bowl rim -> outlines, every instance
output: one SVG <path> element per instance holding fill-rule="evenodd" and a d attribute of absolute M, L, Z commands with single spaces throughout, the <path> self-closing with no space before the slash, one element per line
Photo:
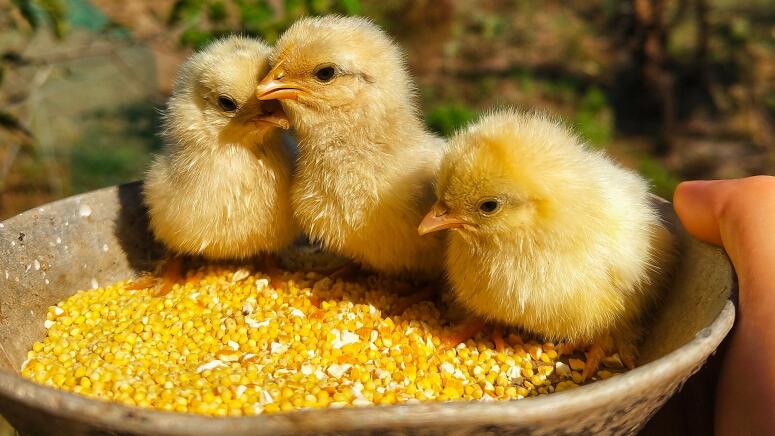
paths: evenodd
<path fill-rule="evenodd" d="M 550 416 L 554 418 L 580 416 L 613 403 L 625 401 L 632 390 L 647 391 L 653 388 L 655 380 L 670 382 L 681 380 L 688 371 L 697 369 L 715 350 L 731 329 L 735 319 L 735 306 L 728 300 L 711 324 L 698 332 L 690 342 L 651 362 L 615 377 L 562 392 L 510 401 L 459 401 L 379 406 L 309 409 L 285 413 L 237 417 L 213 417 L 188 413 L 170 412 L 124 405 L 119 403 L 90 398 L 36 383 L 21 376 L 16 368 L 12 371 L 0 369 L 0 397 L 7 399 L 7 403 L 22 405 L 30 409 L 116 431 L 151 434 L 183 435 L 198 434 L 262 434 L 271 435 L 310 432 L 354 431 L 447 426 L 454 427 L 488 425 L 535 425 Z M 85 196 L 117 190 L 120 186 L 112 186 L 52 202 L 29 210 L 42 212 L 51 205 L 79 200 Z M 2 222 L 7 225 L 28 212 L 24 212 Z M 729 282 L 736 286 L 733 269 L 729 267 Z M 134 182 L 123 186 L 138 184 Z"/>

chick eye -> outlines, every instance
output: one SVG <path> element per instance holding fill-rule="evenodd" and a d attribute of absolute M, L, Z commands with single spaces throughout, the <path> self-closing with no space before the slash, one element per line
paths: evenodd
<path fill-rule="evenodd" d="M 328 82 L 334 78 L 335 72 L 335 68 L 332 66 L 324 66 L 317 69 L 314 73 L 317 79 L 323 82 Z"/>
<path fill-rule="evenodd" d="M 237 105 L 235 101 L 231 98 L 224 95 L 218 96 L 218 104 L 221 109 L 227 112 L 231 112 L 237 110 Z"/>
<path fill-rule="evenodd" d="M 489 215 L 494 213 L 498 211 L 501 205 L 501 203 L 496 199 L 485 199 L 479 203 L 478 209 L 483 213 Z"/>

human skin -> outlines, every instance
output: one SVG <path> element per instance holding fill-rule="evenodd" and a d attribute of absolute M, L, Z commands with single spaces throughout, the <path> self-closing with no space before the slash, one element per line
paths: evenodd
<path fill-rule="evenodd" d="M 707 242 L 724 246 L 737 272 L 739 285 L 738 316 L 719 374 L 715 412 L 715 430 L 717 435 L 761 435 L 775 433 L 775 414 L 772 409 L 775 402 L 775 341 L 775 176 L 757 176 L 743 179 L 685 182 L 679 185 L 674 196 L 674 207 L 683 225 L 691 235 Z"/>

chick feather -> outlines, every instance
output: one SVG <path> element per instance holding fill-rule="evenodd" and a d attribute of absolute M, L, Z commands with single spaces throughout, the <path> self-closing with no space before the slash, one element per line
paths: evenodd
<path fill-rule="evenodd" d="M 415 87 L 406 67 L 403 53 L 383 31 L 365 18 L 327 16 L 299 20 L 280 37 L 271 58 L 273 68 L 256 90 L 259 98 L 278 98 L 298 136 L 300 153 L 292 188 L 292 203 L 296 217 L 305 232 L 328 249 L 351 258 L 371 269 L 386 273 L 407 273 L 427 278 L 438 277 L 443 270 L 442 237 L 420 238 L 415 231 L 424 211 L 434 202 L 432 183 L 444 151 L 444 141 L 428 132 L 418 114 Z"/>
<path fill-rule="evenodd" d="M 256 39 L 233 36 L 213 43 L 191 57 L 181 68 L 163 118 L 165 147 L 163 153 L 155 159 L 146 175 L 144 193 L 149 212 L 151 229 L 156 237 L 175 253 L 199 255 L 212 259 L 246 258 L 264 252 L 273 252 L 289 244 L 299 232 L 290 207 L 290 184 L 293 167 L 292 153 L 282 141 L 281 130 L 264 121 L 282 119 L 279 105 L 275 102 L 259 102 L 255 96 L 255 88 L 260 77 L 268 71 L 269 46 Z"/>
<path fill-rule="evenodd" d="M 647 182 L 635 173 L 616 164 L 601 151 L 591 149 L 559 122 L 541 114 L 502 110 L 488 115 L 450 139 L 450 149 L 443 161 L 437 184 L 438 202 L 421 226 L 421 232 L 452 227 L 446 257 L 447 273 L 457 301 L 485 319 L 521 327 L 548 340 L 590 345 L 610 336 L 630 343 L 636 339 L 644 313 L 657 297 L 674 257 L 671 236 L 650 199 Z"/>

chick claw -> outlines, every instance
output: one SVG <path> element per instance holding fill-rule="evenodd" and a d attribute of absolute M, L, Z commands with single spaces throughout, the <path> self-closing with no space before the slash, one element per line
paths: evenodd
<path fill-rule="evenodd" d="M 557 345 L 556 350 L 557 351 L 559 355 L 569 355 L 573 354 L 576 349 L 578 348 L 576 344 L 567 342 L 564 342 Z"/>
<path fill-rule="evenodd" d="M 269 277 L 270 282 L 270 286 L 273 288 L 278 289 L 282 286 L 283 282 L 281 278 L 283 272 L 279 266 L 276 258 L 272 255 L 264 255 L 261 267 L 264 271 Z"/>
<path fill-rule="evenodd" d="M 433 288 L 427 287 L 407 297 L 402 298 L 393 308 L 392 312 L 396 314 L 401 314 L 414 305 L 424 301 L 432 301 L 434 298 L 436 293 Z"/>
<path fill-rule="evenodd" d="M 129 290 L 136 290 L 151 289 L 151 295 L 155 297 L 167 295 L 172 290 L 177 280 L 170 280 L 163 278 L 158 278 L 148 274 L 146 274 L 135 280 L 125 288 Z"/>
<path fill-rule="evenodd" d="M 485 320 L 476 320 L 465 323 L 461 326 L 456 333 L 447 334 L 442 336 L 441 341 L 442 346 L 446 348 L 453 348 L 473 337 L 477 334 L 485 327 Z"/>
<path fill-rule="evenodd" d="M 491 335 L 491 339 L 495 346 L 496 351 L 501 352 L 506 348 L 506 342 L 503 337 L 502 331 L 502 327 L 497 324 L 493 328 Z"/>
<path fill-rule="evenodd" d="M 148 273 L 144 273 L 139 277 L 133 280 L 128 284 L 126 285 L 126 289 L 131 290 L 141 290 L 150 288 L 156 285 L 158 279 L 152 275 Z"/>
<path fill-rule="evenodd" d="M 332 280 L 341 279 L 345 281 L 351 280 L 360 274 L 362 270 L 355 264 L 351 262 L 335 269 L 326 275 Z"/>
<path fill-rule="evenodd" d="M 600 362 L 606 355 L 604 348 L 598 343 L 593 343 L 586 352 L 586 360 L 584 368 L 582 375 L 583 380 L 587 380 L 596 374 L 599 366 Z"/>
<path fill-rule="evenodd" d="M 628 344 L 624 345 L 620 344 L 618 347 L 618 352 L 623 363 L 630 371 L 636 367 L 636 363 L 638 354 L 637 346 L 636 348 L 633 344 Z"/>
<path fill-rule="evenodd" d="M 166 261 L 162 268 L 161 277 L 156 277 L 150 274 L 144 274 L 140 277 L 128 285 L 127 289 L 131 290 L 152 289 L 151 296 L 163 296 L 169 293 L 173 288 L 175 284 L 183 280 L 182 276 L 183 264 L 182 258 L 176 256 Z"/>

